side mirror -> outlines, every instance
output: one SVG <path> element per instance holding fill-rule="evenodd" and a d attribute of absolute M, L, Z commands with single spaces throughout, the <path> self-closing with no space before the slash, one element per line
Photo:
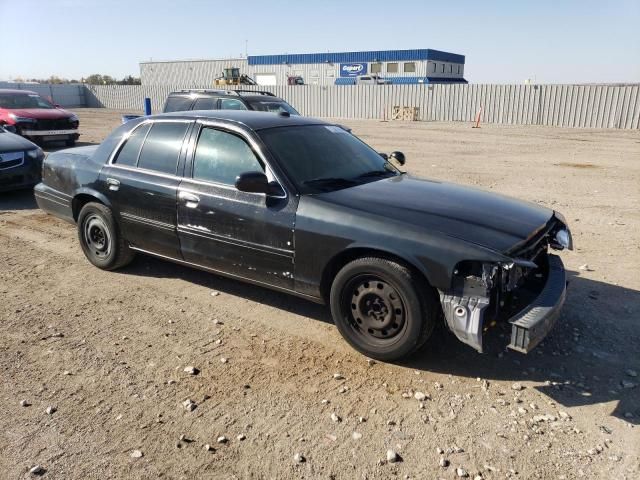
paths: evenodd
<path fill-rule="evenodd" d="M 270 183 L 269 182 L 266 175 L 263 172 L 253 171 L 251 172 L 246 172 L 239 175 L 236 179 L 235 186 L 240 191 L 252 193 L 261 193 L 276 197 L 282 197 L 286 195 L 280 186 L 276 182 Z"/>
<path fill-rule="evenodd" d="M 379 153 L 379 154 L 383 159 L 388 161 L 389 159 L 389 158 L 388 154 L 380 152 Z"/>
<path fill-rule="evenodd" d="M 405 156 L 402 152 L 397 151 L 393 151 L 389 156 L 389 160 L 395 160 L 398 164 L 402 166 L 405 165 L 406 161 Z"/>
<path fill-rule="evenodd" d="M 55 108 L 60 109 L 64 108 L 60 105 L 61 104 L 56 103 L 54 104 Z"/>
<path fill-rule="evenodd" d="M 254 193 L 262 193 L 267 194 L 270 190 L 269 182 L 266 176 L 263 172 L 252 171 L 243 173 L 237 176 L 235 184 L 236 188 L 240 191 Z"/>

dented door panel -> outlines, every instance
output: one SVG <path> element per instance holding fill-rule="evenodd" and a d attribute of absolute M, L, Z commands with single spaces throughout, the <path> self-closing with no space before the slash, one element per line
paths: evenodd
<path fill-rule="evenodd" d="M 296 199 L 284 198 L 271 198 L 261 194 L 241 192 L 230 186 L 210 184 L 185 178 L 178 188 L 178 231 L 184 260 L 216 270 L 255 281 L 289 289 L 293 288 L 294 257 L 293 234 Z M 195 203 L 190 196 L 198 197 Z"/>

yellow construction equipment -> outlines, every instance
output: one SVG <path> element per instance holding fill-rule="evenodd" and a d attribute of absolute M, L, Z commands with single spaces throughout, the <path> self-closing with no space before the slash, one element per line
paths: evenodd
<path fill-rule="evenodd" d="M 251 78 L 245 74 L 240 74 L 239 68 L 233 67 L 231 68 L 225 68 L 222 74 L 222 76 L 215 79 L 214 82 L 215 85 L 256 85 L 256 82 Z"/>

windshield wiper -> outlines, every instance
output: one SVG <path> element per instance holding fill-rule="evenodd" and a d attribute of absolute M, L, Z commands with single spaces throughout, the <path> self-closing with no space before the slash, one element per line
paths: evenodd
<path fill-rule="evenodd" d="M 356 185 L 358 183 L 356 181 L 344 178 L 336 177 L 325 177 L 323 178 L 316 178 L 305 181 L 302 183 L 305 185 L 331 188 L 332 187 L 347 187 Z"/>
<path fill-rule="evenodd" d="M 357 176 L 356 178 L 358 179 L 363 178 L 382 177 L 391 175 L 392 176 L 396 176 L 396 173 L 392 171 L 388 170 L 374 170 L 372 171 L 366 172 Z"/>

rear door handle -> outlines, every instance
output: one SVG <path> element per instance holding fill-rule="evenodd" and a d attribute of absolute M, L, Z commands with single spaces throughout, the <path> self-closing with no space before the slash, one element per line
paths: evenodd
<path fill-rule="evenodd" d="M 120 186 L 120 181 L 116 179 L 112 178 L 107 178 L 106 180 L 109 190 L 116 191 L 118 191 Z"/>
<path fill-rule="evenodd" d="M 180 200 L 182 200 L 187 208 L 196 208 L 200 200 L 201 199 L 197 196 L 193 194 L 186 192 L 179 192 L 178 196 Z"/>

